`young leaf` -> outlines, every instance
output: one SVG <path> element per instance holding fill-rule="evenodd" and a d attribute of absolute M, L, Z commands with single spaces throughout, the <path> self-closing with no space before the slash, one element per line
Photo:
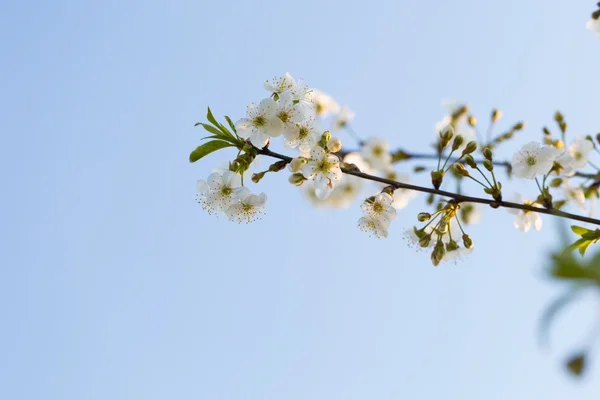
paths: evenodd
<path fill-rule="evenodd" d="M 197 148 L 193 151 L 191 153 L 189 157 L 189 161 L 193 163 L 199 160 L 205 156 L 213 152 L 224 148 L 234 146 L 227 142 L 220 140 L 212 140 L 212 141 L 205 143 Z"/>
<path fill-rule="evenodd" d="M 222 137 L 225 135 L 220 130 L 210 125 L 202 123 L 200 123 L 204 128 L 206 130 L 211 133 L 220 137 Z"/>
<path fill-rule="evenodd" d="M 210 107 L 208 107 L 207 116 L 208 121 L 211 122 L 214 126 L 218 127 L 219 125 L 219 124 L 214 117 L 210 109 Z"/>
<path fill-rule="evenodd" d="M 587 229 L 582 227 L 573 225 L 572 227 L 571 225 L 571 230 L 576 234 L 581 236 L 582 235 L 593 231 Z"/>
<path fill-rule="evenodd" d="M 237 133 L 235 126 L 232 122 L 230 118 L 231 117 L 225 116 L 224 117 L 228 123 L 231 128 L 233 132 Z"/>

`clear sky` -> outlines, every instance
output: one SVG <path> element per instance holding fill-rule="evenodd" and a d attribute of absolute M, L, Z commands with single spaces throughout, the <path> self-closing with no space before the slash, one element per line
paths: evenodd
<path fill-rule="evenodd" d="M 0 129 L 3 139 L 0 161 L 4 186 L 0 230 L 0 399 L 88 400 L 151 399 L 263 400 L 378 399 L 597 399 L 600 392 L 600 363 L 593 362 L 589 376 L 578 383 L 565 374 L 560 364 L 569 350 L 577 348 L 598 308 L 585 300 L 557 321 L 550 350 L 537 347 L 536 323 L 545 305 L 562 290 L 542 278 L 542 270 L 558 234 L 547 216 L 543 232 L 522 234 L 512 227 L 512 216 L 505 211 L 484 210 L 483 222 L 470 230 L 477 249 L 466 261 L 433 268 L 426 255 L 407 247 L 401 233 L 425 207 L 422 195 L 398 216 L 386 241 L 370 239 L 356 228 L 359 206 L 335 213 L 313 209 L 282 174 L 266 176 L 259 188 L 269 195 L 267 216 L 254 225 L 239 225 L 207 215 L 195 202 L 195 182 L 233 154 L 224 152 L 190 165 L 186 159 L 204 133 L 192 125 L 203 118 L 209 104 L 217 115 L 243 116 L 247 103 L 263 98 L 262 81 L 288 71 L 327 92 L 357 112 L 353 127 L 364 136 L 378 135 L 398 146 L 425 151 L 433 135 L 433 124 L 443 116 L 440 99 L 451 98 L 469 102 L 482 122 L 494 106 L 504 110 L 504 127 L 524 118 L 529 127 L 502 151 L 506 158 L 516 146 L 540 138 L 541 125 L 548 124 L 557 107 L 565 113 L 572 135 L 598 133 L 600 41 L 584 28 L 596 1 L 348 1 L 69 1 L 6 1 L 0 9 L 1 64 Z M 531 196 L 534 189 L 514 180 L 505 184 Z"/>

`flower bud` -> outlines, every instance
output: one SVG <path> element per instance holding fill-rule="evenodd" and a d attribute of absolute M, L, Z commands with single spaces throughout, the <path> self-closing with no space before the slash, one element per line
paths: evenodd
<path fill-rule="evenodd" d="M 292 173 L 300 172 L 306 162 L 306 159 L 302 157 L 297 157 L 292 160 L 289 165 L 288 168 Z"/>
<path fill-rule="evenodd" d="M 295 185 L 298 186 L 302 185 L 303 183 L 306 179 L 301 173 L 293 173 L 288 179 L 288 180 L 290 183 Z"/>
<path fill-rule="evenodd" d="M 462 176 L 466 177 L 470 175 L 468 171 L 466 169 L 463 164 L 456 162 L 458 163 L 454 163 L 452 167 L 455 173 L 461 176 Z"/>
<path fill-rule="evenodd" d="M 452 147 L 452 151 L 455 151 L 462 145 L 464 140 L 462 136 L 461 135 L 457 135 L 454 139 Z"/>
<path fill-rule="evenodd" d="M 496 122 L 501 118 L 502 114 L 502 112 L 501 111 L 497 109 L 493 109 L 492 112 L 491 118 L 491 122 L 495 123 Z"/>
<path fill-rule="evenodd" d="M 331 137 L 331 135 L 330 131 L 325 131 L 327 132 L 324 132 L 321 139 L 324 144 L 326 144 L 330 141 Z"/>
<path fill-rule="evenodd" d="M 522 122 L 522 121 L 515 124 L 512 129 L 514 131 L 518 131 L 524 129 L 525 125 L 526 126 L 525 122 Z"/>
<path fill-rule="evenodd" d="M 563 182 L 564 181 L 560 178 L 555 178 L 550 182 L 549 186 L 555 188 L 560 187 Z"/>
<path fill-rule="evenodd" d="M 455 240 L 450 240 L 446 245 L 446 251 L 448 252 L 457 250 L 459 247 Z"/>
<path fill-rule="evenodd" d="M 463 241 L 463 246 L 464 244 L 465 248 L 470 249 L 473 247 L 473 242 L 469 235 L 465 234 L 464 233 L 462 237 Z"/>
<path fill-rule="evenodd" d="M 599 132 L 596 136 L 596 139 L 600 145 L 600 134 Z"/>
<path fill-rule="evenodd" d="M 442 183 L 443 182 L 444 172 L 443 170 L 439 170 L 437 171 L 431 171 L 432 185 L 438 190 Z"/>
<path fill-rule="evenodd" d="M 263 178 L 267 171 L 261 171 L 263 172 L 255 173 L 253 174 L 251 178 L 252 182 L 257 183 Z"/>
<path fill-rule="evenodd" d="M 493 157 L 492 151 L 489 147 L 485 147 L 487 148 L 484 148 L 483 153 L 484 156 L 487 160 L 492 161 L 492 155 Z"/>
<path fill-rule="evenodd" d="M 454 134 L 454 130 L 452 126 L 450 125 L 448 125 L 442 129 L 439 133 L 440 138 L 445 142 L 449 142 L 452 138 Z"/>
<path fill-rule="evenodd" d="M 431 234 L 425 234 L 419 241 L 419 246 L 423 248 L 425 248 L 429 246 L 431 239 Z"/>
<path fill-rule="evenodd" d="M 278 161 L 270 165 L 268 171 L 272 172 L 276 172 L 280 171 L 284 169 L 288 163 L 289 162 L 285 161 L 281 160 L 282 161 Z"/>
<path fill-rule="evenodd" d="M 440 241 L 438 241 L 435 246 L 433 251 L 431 255 L 431 259 L 434 266 L 435 266 L 439 265 L 445 254 L 444 244 Z"/>
<path fill-rule="evenodd" d="M 336 152 L 340 151 L 342 147 L 342 143 L 340 139 L 336 138 L 331 138 L 327 143 L 327 147 L 330 151 L 335 153 Z"/>
<path fill-rule="evenodd" d="M 477 165 L 474 159 L 471 155 L 467 155 L 463 157 L 464 162 L 469 166 L 472 168 L 477 168 Z"/>
<path fill-rule="evenodd" d="M 472 115 L 470 115 L 468 119 L 468 122 L 471 127 L 475 127 L 476 125 L 476 117 Z"/>
<path fill-rule="evenodd" d="M 551 136 L 551 133 L 547 127 L 543 127 L 543 133 L 547 136 Z"/>
<path fill-rule="evenodd" d="M 560 111 L 556 111 L 554 117 L 555 121 L 560 124 L 564 119 L 564 117 Z"/>
<path fill-rule="evenodd" d="M 493 167 L 494 169 L 492 162 L 489 160 L 487 159 L 483 161 L 483 166 L 489 171 L 493 171 Z"/>
<path fill-rule="evenodd" d="M 559 123 L 559 126 L 562 133 L 565 133 L 567 129 L 567 123 L 563 121 Z"/>
<path fill-rule="evenodd" d="M 418 219 L 420 222 L 424 222 L 428 221 L 431 217 L 431 214 L 424 212 L 422 212 L 418 214 Z"/>
<path fill-rule="evenodd" d="M 464 155 L 472 153 L 477 149 L 477 142 L 475 141 L 470 141 L 465 148 L 462 153 Z"/>
<path fill-rule="evenodd" d="M 438 231 L 443 234 L 447 232 L 448 230 L 449 222 L 447 218 L 442 218 L 437 228 Z"/>

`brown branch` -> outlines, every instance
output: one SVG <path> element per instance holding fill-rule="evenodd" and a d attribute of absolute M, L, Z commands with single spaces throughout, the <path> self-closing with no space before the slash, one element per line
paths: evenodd
<path fill-rule="evenodd" d="M 357 169 L 341 168 L 343 173 L 359 177 L 364 179 L 389 185 L 397 189 L 404 189 L 433 194 L 454 199 L 458 202 L 464 202 L 484 204 L 489 205 L 493 208 L 501 207 L 556 216 L 582 222 L 589 223 L 600 226 L 600 220 L 575 214 L 569 213 L 554 209 L 540 208 L 529 205 L 476 197 L 462 195 L 457 193 L 449 192 L 433 188 L 424 187 L 400 182 L 364 173 Z M 292 157 L 287 156 L 277 153 L 266 148 L 264 149 L 256 149 L 259 154 L 279 159 L 288 163 L 292 161 Z"/>

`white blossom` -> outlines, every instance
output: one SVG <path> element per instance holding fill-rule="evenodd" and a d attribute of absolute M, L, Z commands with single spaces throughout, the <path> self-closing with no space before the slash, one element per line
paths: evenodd
<path fill-rule="evenodd" d="M 337 131 L 345 127 L 350 122 L 354 119 L 354 113 L 346 106 L 342 106 L 340 110 L 334 117 L 334 118 L 331 130 L 333 131 Z"/>
<path fill-rule="evenodd" d="M 270 137 L 275 137 L 280 136 L 284 128 L 284 123 L 276 116 L 277 106 L 273 99 L 268 98 L 261 101 L 259 105 L 252 103 L 247 107 L 247 118 L 243 118 L 237 121 L 235 126 L 238 135 L 242 138 L 246 139 L 250 138 L 251 143 L 256 147 L 261 148 L 267 145 Z"/>
<path fill-rule="evenodd" d="M 547 146 L 542 146 L 537 142 L 530 142 L 522 147 L 520 150 L 513 155 L 511 164 L 513 172 L 516 176 L 523 178 L 532 179 L 539 175 L 543 175 L 548 173 L 552 167 L 553 163 L 557 156 L 557 149 Z"/>
<path fill-rule="evenodd" d="M 558 164 L 558 171 L 554 170 L 551 175 L 564 176 L 570 177 L 574 175 L 576 171 L 575 164 L 575 158 L 566 150 L 557 150 L 558 155 L 554 161 L 555 164 Z"/>
<path fill-rule="evenodd" d="M 396 209 L 392 206 L 393 200 L 392 196 L 386 193 L 379 193 L 379 194 L 363 202 L 361 209 L 368 217 L 381 222 L 385 225 L 389 225 L 392 220 L 396 218 L 397 213 Z"/>
<path fill-rule="evenodd" d="M 536 212 L 517 209 L 513 209 L 509 208 L 508 212 L 515 214 L 515 218 L 514 223 L 515 228 L 524 232 L 528 232 L 532 227 L 537 231 L 540 231 L 542 227 L 542 220 L 540 215 Z M 529 205 L 534 206 L 532 207 L 542 208 L 542 206 L 532 201 L 522 200 L 521 195 L 515 195 L 512 202 L 520 204 Z"/>
<path fill-rule="evenodd" d="M 377 238 L 387 238 L 388 234 L 388 227 L 385 223 L 380 220 L 372 218 L 372 217 L 367 215 L 360 218 L 358 222 L 358 227 L 363 231 L 367 233 L 371 236 L 375 236 Z"/>
<path fill-rule="evenodd" d="M 450 261 L 455 261 L 459 260 L 463 258 L 471 253 L 473 249 L 468 249 L 464 247 L 458 247 L 458 248 L 450 251 L 446 251 L 441 261 L 443 262 Z"/>
<path fill-rule="evenodd" d="M 367 140 L 363 146 L 361 151 L 361 155 L 363 158 L 373 169 L 383 171 L 389 169 L 391 165 L 392 157 L 390 153 L 388 143 L 382 139 L 373 137 Z"/>
<path fill-rule="evenodd" d="M 393 193 L 393 206 L 398 210 L 406 207 L 411 200 L 418 196 L 418 192 L 412 190 L 401 188 L 397 188 Z M 410 174 L 396 172 L 395 170 L 390 168 L 384 173 L 384 177 L 388 179 L 396 181 L 402 183 L 410 183 Z"/>
<path fill-rule="evenodd" d="M 276 104 L 277 105 L 276 116 L 283 122 L 283 134 L 285 139 L 297 137 L 299 128 L 297 126 L 298 123 L 302 123 L 304 119 L 304 113 L 298 105 L 294 103 L 293 95 L 289 91 L 281 94 Z"/>
<path fill-rule="evenodd" d="M 333 191 L 327 200 L 332 207 L 339 208 L 348 208 L 352 203 L 361 193 L 363 186 L 363 179 L 358 177 L 346 174 L 343 174 L 341 179 L 335 186 Z"/>
<path fill-rule="evenodd" d="M 592 18 L 587 22 L 586 27 L 587 29 L 594 33 L 599 37 L 600 37 L 600 18 L 596 19 Z"/>
<path fill-rule="evenodd" d="M 578 169 L 584 167 L 588 163 L 589 153 L 593 150 L 594 146 L 592 142 L 584 137 L 579 136 L 571 144 L 567 150 L 574 159 L 572 164 L 574 169 Z"/>
<path fill-rule="evenodd" d="M 295 128 L 289 131 L 284 132 L 284 139 L 285 137 L 284 147 L 291 149 L 297 148 L 304 153 L 308 153 L 316 144 L 319 140 L 321 135 L 321 130 L 312 118 L 310 118 L 298 123 L 296 123 Z"/>
<path fill-rule="evenodd" d="M 581 187 L 575 187 L 571 186 L 570 182 L 566 181 L 564 184 L 563 189 L 566 199 L 573 202 L 585 213 L 587 209 L 585 202 L 586 201 L 585 197 L 585 193 Z"/>
<path fill-rule="evenodd" d="M 302 167 L 302 172 L 305 177 L 314 181 L 315 185 L 315 193 L 318 198 L 323 199 L 327 198 L 333 190 L 335 182 L 340 180 L 342 175 L 338 157 L 327 153 L 319 146 L 315 146 L 311 151 L 309 161 Z"/>
<path fill-rule="evenodd" d="M 198 194 L 197 201 L 211 214 L 218 210 L 222 211 L 226 210 L 229 206 L 237 200 L 244 189 L 241 185 L 241 176 L 231 171 L 227 170 L 222 172 L 214 172 L 210 174 L 206 181 L 198 180 L 197 185 Z"/>
<path fill-rule="evenodd" d="M 225 211 L 225 213 L 229 219 L 235 222 L 242 223 L 242 222 L 249 223 L 256 220 L 264 213 L 267 197 L 265 193 L 258 195 L 251 193 L 248 189 L 244 188 L 239 194 L 237 201 L 233 202 Z"/>
<path fill-rule="evenodd" d="M 282 77 L 275 77 L 271 80 L 267 80 L 264 84 L 264 88 L 271 93 L 275 93 L 279 95 L 289 90 L 291 90 L 297 85 L 294 79 L 288 72 Z"/>
<path fill-rule="evenodd" d="M 325 93 L 321 91 L 316 89 L 312 89 L 312 98 L 314 107 L 314 111 L 317 117 L 324 118 L 332 114 L 338 113 L 340 111 L 340 107 L 336 101 L 332 97 Z"/>

